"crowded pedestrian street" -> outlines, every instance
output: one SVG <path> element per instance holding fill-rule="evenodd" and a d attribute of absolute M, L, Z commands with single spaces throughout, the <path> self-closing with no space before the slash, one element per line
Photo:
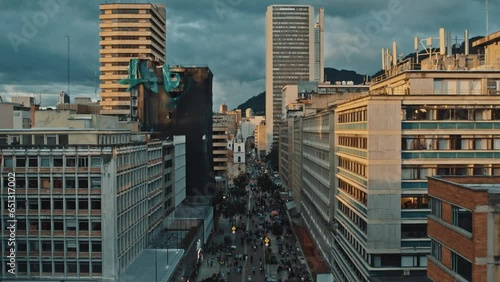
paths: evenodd
<path fill-rule="evenodd" d="M 256 166 L 246 172 L 250 175 L 246 188 L 246 194 L 239 196 L 230 194 L 225 196 L 224 200 L 229 202 L 236 201 L 245 205 L 244 212 L 226 213 L 222 212 L 219 216 L 216 227 L 205 247 L 203 261 L 198 272 L 197 281 L 226 281 L 230 282 L 253 281 L 265 282 L 306 281 L 311 281 L 300 247 L 293 235 L 289 220 L 284 203 L 279 196 L 279 191 L 263 191 L 257 184 L 257 177 L 263 172 Z"/>

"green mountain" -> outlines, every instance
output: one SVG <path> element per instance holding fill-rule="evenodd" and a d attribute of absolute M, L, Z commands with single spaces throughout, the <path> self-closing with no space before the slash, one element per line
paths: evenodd
<path fill-rule="evenodd" d="M 330 81 L 333 85 L 337 81 L 352 81 L 356 84 L 362 84 L 365 79 L 365 75 L 358 74 L 354 71 L 350 70 L 338 70 L 334 68 L 330 68 L 326 67 L 324 71 L 325 75 L 325 80 Z M 265 115 L 265 91 L 254 96 L 238 106 L 237 109 L 241 109 L 244 116 L 244 111 L 248 108 L 252 108 L 255 115 Z"/>
<path fill-rule="evenodd" d="M 265 115 L 265 91 L 264 91 L 252 97 L 242 104 L 241 104 L 236 108 L 242 110 L 242 114 L 245 115 L 245 110 L 250 107 L 253 111 L 255 116 L 256 115 Z"/>

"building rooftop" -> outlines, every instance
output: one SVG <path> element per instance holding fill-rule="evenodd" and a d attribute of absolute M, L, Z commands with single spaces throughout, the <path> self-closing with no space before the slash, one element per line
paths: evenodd
<path fill-rule="evenodd" d="M 450 184 L 456 185 L 460 187 L 480 192 L 487 192 L 493 194 L 500 193 L 500 176 L 442 176 L 436 175 L 438 176 L 433 176 L 428 179 L 432 179 Z"/>
<path fill-rule="evenodd" d="M 481 39 L 477 40 L 472 43 L 472 47 L 476 47 L 490 44 L 500 40 L 500 31 L 498 31 L 485 37 Z"/>
<path fill-rule="evenodd" d="M 180 262 L 185 250 L 181 249 L 144 249 L 133 261 L 120 275 L 119 281 L 125 282 L 148 281 L 169 281 L 176 268 Z"/>

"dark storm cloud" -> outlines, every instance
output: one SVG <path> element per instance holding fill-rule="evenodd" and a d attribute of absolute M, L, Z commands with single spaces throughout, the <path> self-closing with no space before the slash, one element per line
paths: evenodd
<path fill-rule="evenodd" d="M 150 1 L 166 5 L 167 13 L 167 64 L 207 64 L 214 73 L 214 110 L 225 100 L 231 109 L 249 98 L 265 89 L 265 15 L 268 4 L 308 4 L 325 8 L 325 66 L 341 69 L 351 69 L 363 74 L 372 74 L 380 69 L 380 48 L 391 48 L 393 39 L 398 42 L 398 53 L 406 54 L 413 51 L 413 38 L 416 34 L 421 38 L 438 36 L 439 27 L 445 27 L 463 41 L 463 30 L 468 28 L 471 36 L 485 35 L 484 0 L 444 0 L 440 1 L 426 0 L 420 1 L 398 0 L 339 0 L 333 1 L 319 0 L 303 1 L 188 0 Z M 0 55 L 0 94 L 40 93 L 40 89 L 47 89 L 47 101 L 55 101 L 55 95 L 66 88 L 66 33 L 71 35 L 71 96 L 82 95 L 94 96 L 94 73 L 99 67 L 99 4 L 106 0 L 5 0 L 0 2 Z M 494 16 L 500 14 L 500 5 L 490 0 L 489 9 L 490 20 L 489 29 L 490 33 L 500 29 L 498 22 Z M 28 23 L 35 24 L 36 32 L 26 33 Z M 57 3 L 57 10 L 46 8 L 47 3 Z M 144 2 L 144 0 L 117 0 L 108 2 Z M 400 5 L 400 9 L 394 9 L 395 5 Z"/>

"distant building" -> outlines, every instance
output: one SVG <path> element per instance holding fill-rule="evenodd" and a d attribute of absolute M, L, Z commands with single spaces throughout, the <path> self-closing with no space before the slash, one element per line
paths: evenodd
<path fill-rule="evenodd" d="M 248 137 L 250 137 L 254 136 L 255 126 L 253 123 L 247 120 L 243 120 L 245 121 L 242 121 L 240 128 L 242 136 L 242 137 L 245 141 Z"/>
<path fill-rule="evenodd" d="M 149 58 L 161 64 L 166 63 L 166 11 L 163 5 L 140 3 L 112 3 L 100 5 L 100 34 L 101 40 L 100 59 L 101 67 L 100 83 L 102 101 L 100 102 L 102 114 L 119 116 L 120 120 L 129 120 L 134 102 L 129 92 L 125 90 L 129 86 L 116 83 L 119 79 L 127 78 L 127 67 L 131 58 Z"/>
<path fill-rule="evenodd" d="M 66 93 L 63 91 L 58 95 L 58 98 L 57 105 L 62 104 L 70 104 L 70 96 Z"/>
<path fill-rule="evenodd" d="M 431 214 L 428 218 L 428 228 L 427 233 L 431 240 L 431 254 L 428 258 L 427 269 L 427 275 L 433 281 L 471 281 L 478 282 L 497 281 L 500 276 L 500 242 L 499 238 L 500 230 L 500 176 L 433 176 L 428 179 L 428 190 L 430 201 Z"/>
<path fill-rule="evenodd" d="M 213 118 L 213 155 L 214 171 L 216 179 L 216 182 L 220 184 L 221 187 L 225 192 L 226 188 L 224 183 L 228 184 L 227 183 L 228 171 L 228 132 L 227 115 L 220 113 L 214 113 Z"/>
<path fill-rule="evenodd" d="M 253 116 L 253 110 L 251 108 L 247 108 L 245 112 L 246 119 L 247 118 L 249 118 Z"/>
<path fill-rule="evenodd" d="M 92 100 L 88 97 L 77 97 L 74 99 L 74 103 L 59 103 L 56 105 L 56 109 L 59 110 L 71 110 L 76 111 L 77 114 L 100 114 L 100 107 L 99 102 L 92 102 Z"/>
<path fill-rule="evenodd" d="M 228 108 L 226 104 L 224 103 L 225 104 L 221 104 L 220 107 L 220 113 L 226 113 L 228 110 Z"/>
<path fill-rule="evenodd" d="M 75 97 L 74 99 L 74 103 L 77 104 L 89 104 L 94 103 L 90 97 L 85 97 L 81 96 L 79 97 Z"/>
<path fill-rule="evenodd" d="M 26 107 L 30 107 L 31 105 L 35 105 L 35 99 L 34 97 L 26 96 L 14 96 L 10 98 L 13 104 L 14 103 L 20 104 Z"/>
<path fill-rule="evenodd" d="M 226 111 L 227 120 L 228 134 L 232 134 L 233 136 L 237 133 L 238 127 L 238 113 L 235 111 L 228 111 L 227 113 Z"/>
<path fill-rule="evenodd" d="M 31 107 L 29 105 L 25 106 L 21 104 L 15 103 L 0 103 L 0 129 L 13 129 L 32 128 L 32 113 L 34 110 L 35 106 Z"/>
<path fill-rule="evenodd" d="M 255 131 L 254 135 L 255 139 L 255 146 L 256 154 L 259 160 L 261 160 L 265 157 L 266 153 L 266 144 L 267 140 L 266 135 L 266 124 L 263 120 L 260 124 L 255 127 Z"/>
<path fill-rule="evenodd" d="M 267 142 L 266 153 L 270 150 L 273 142 L 278 142 L 280 117 L 282 108 L 282 88 L 286 85 L 292 84 L 303 80 L 316 81 L 322 81 L 323 76 L 324 47 L 323 37 L 324 27 L 324 8 L 319 9 L 318 22 L 314 22 L 314 8 L 309 5 L 272 5 L 267 7 L 266 20 L 266 108 Z M 290 47 L 298 54 L 289 58 Z"/>

